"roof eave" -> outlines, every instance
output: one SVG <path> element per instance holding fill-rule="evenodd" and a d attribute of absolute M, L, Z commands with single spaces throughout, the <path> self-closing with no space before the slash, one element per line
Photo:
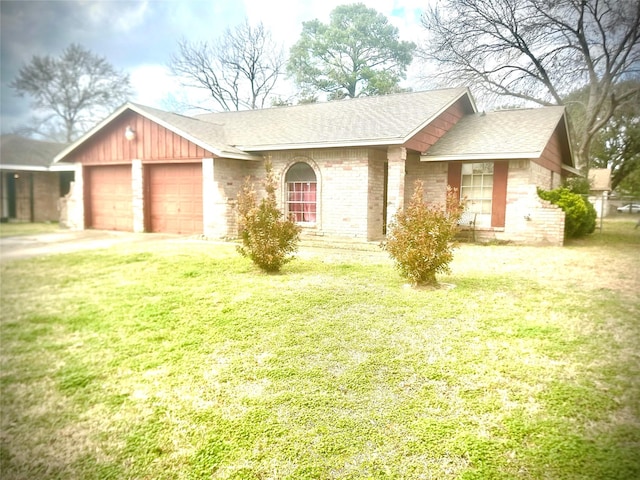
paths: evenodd
<path fill-rule="evenodd" d="M 75 167 L 72 164 L 60 165 L 40 166 L 32 165 L 4 164 L 0 165 L 0 170 L 15 171 L 47 172 L 66 171 L 74 171 Z"/>
<path fill-rule="evenodd" d="M 110 122 L 121 114 L 127 109 L 132 107 L 133 105 L 129 103 L 125 103 L 110 115 L 104 119 L 77 140 L 64 149 L 55 156 L 52 163 L 60 162 L 64 158 L 83 144 Z"/>
<path fill-rule="evenodd" d="M 244 160 L 261 160 L 250 154 L 242 152 L 229 152 L 210 145 L 196 137 L 191 135 L 150 113 L 134 104 L 129 102 L 123 105 L 75 142 L 54 157 L 54 163 L 61 161 L 67 156 L 87 141 L 108 124 L 127 110 L 130 110 L 154 122 L 199 146 L 205 150 L 219 157 Z"/>
<path fill-rule="evenodd" d="M 574 167 L 563 163 L 561 166 L 561 169 L 571 173 L 577 176 L 583 176 L 582 172 Z"/>
<path fill-rule="evenodd" d="M 218 157 L 245 160 L 252 160 L 257 161 L 262 159 L 244 152 L 237 152 L 227 151 L 211 145 L 173 125 L 138 107 L 134 104 L 130 104 L 132 110 L 178 135 L 197 145 Z"/>
<path fill-rule="evenodd" d="M 462 161 L 479 160 L 477 161 L 498 160 L 505 160 L 514 159 L 514 160 L 539 158 L 542 152 L 513 152 L 495 153 L 476 153 L 447 155 L 421 155 L 420 160 L 424 162 Z"/>
<path fill-rule="evenodd" d="M 212 152 L 217 156 L 221 158 L 242 160 L 253 161 L 262 161 L 264 157 L 247 153 L 228 152 L 220 150 Z"/>
<path fill-rule="evenodd" d="M 402 139 L 396 138 L 389 138 L 391 139 L 359 140 L 350 141 L 330 142 L 296 143 L 286 144 L 272 144 L 244 146 L 236 146 L 238 149 L 249 152 L 259 152 L 273 150 L 298 150 L 309 149 L 332 148 L 365 147 L 371 146 L 374 147 L 390 145 L 400 145 L 404 143 Z"/>

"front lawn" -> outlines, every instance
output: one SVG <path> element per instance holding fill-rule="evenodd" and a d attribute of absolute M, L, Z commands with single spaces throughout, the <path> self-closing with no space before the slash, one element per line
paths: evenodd
<path fill-rule="evenodd" d="M 463 245 L 456 251 L 451 275 L 439 277 L 448 287 L 437 290 L 408 289 L 383 252 L 306 249 L 278 275 L 261 274 L 231 246 L 191 240 L 78 253 L 9 262 L 2 265 L 0 470 L 2 479 L 125 479 L 322 479 L 341 478 L 454 479 L 621 479 L 640 478 L 640 230 L 624 221 L 564 248 Z"/>

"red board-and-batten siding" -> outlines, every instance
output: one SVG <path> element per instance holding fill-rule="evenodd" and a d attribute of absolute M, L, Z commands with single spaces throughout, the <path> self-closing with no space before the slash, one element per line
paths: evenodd
<path fill-rule="evenodd" d="M 204 158 L 210 158 L 216 156 L 201 147 L 145 117 L 130 111 L 124 113 L 92 137 L 71 156 L 70 161 L 79 162 L 86 166 L 130 163 L 134 158 L 145 162 L 149 161 L 168 162 L 172 163 L 200 161 Z M 136 132 L 135 139 L 131 141 L 125 140 L 124 133 L 128 125 Z"/>
<path fill-rule="evenodd" d="M 474 113 L 467 96 L 465 96 L 457 101 L 448 108 L 403 145 L 405 148 L 422 153 L 427 151 L 431 147 L 466 114 Z"/>
<path fill-rule="evenodd" d="M 562 123 L 557 126 L 545 148 L 539 158 L 535 159 L 532 159 L 532 161 L 553 172 L 560 174 L 562 174 L 562 167 L 563 163 L 569 163 L 562 160 L 570 160 L 570 154 L 566 146 L 563 150 L 562 145 L 568 145 L 568 141 L 564 126 Z"/>

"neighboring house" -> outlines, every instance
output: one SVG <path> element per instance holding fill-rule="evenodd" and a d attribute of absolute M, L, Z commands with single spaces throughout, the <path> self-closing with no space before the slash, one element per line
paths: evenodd
<path fill-rule="evenodd" d="M 236 236 L 236 198 L 245 178 L 264 179 L 264 159 L 271 159 L 279 185 L 278 199 L 283 210 L 294 217 L 307 234 L 346 237 L 372 241 L 383 240 L 389 222 L 411 196 L 415 179 L 424 180 L 426 201 L 443 204 L 448 184 L 460 189 L 469 202 L 469 209 L 477 213 L 477 238 L 562 245 L 565 213 L 537 197 L 536 187 L 555 188 L 568 174 L 575 174 L 564 109 L 560 107 L 478 113 L 468 89 L 458 88 L 336 101 L 324 103 L 235 112 L 227 112 L 188 117 L 130 103 L 123 106 L 56 157 L 56 161 L 74 162 L 77 166 L 75 194 L 83 196 L 74 214 L 78 227 L 145 232 L 169 232 L 222 238 Z"/>
<path fill-rule="evenodd" d="M 62 163 L 53 164 L 53 159 L 67 145 L 58 143 L 39 141 L 15 135 L 1 135 L 0 140 L 0 183 L 1 215 L 2 221 L 37 222 L 59 221 L 59 199 L 68 193 L 75 171 L 75 166 Z"/>
<path fill-rule="evenodd" d="M 589 200 L 594 206 L 598 218 L 609 216 L 609 207 L 608 196 L 611 189 L 611 169 L 605 168 L 597 169 L 593 168 L 588 171 L 588 177 L 590 185 Z"/>

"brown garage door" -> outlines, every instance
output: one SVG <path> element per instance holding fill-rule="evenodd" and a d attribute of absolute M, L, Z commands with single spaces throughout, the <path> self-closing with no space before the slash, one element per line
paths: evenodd
<path fill-rule="evenodd" d="M 155 232 L 187 234 L 203 234 L 202 178 L 202 164 L 172 164 L 170 165 L 151 165 L 148 170 L 149 192 L 148 202 L 150 231 Z"/>
<path fill-rule="evenodd" d="M 133 231 L 131 165 L 118 165 L 116 166 L 101 166 L 88 168 L 88 201 L 89 211 L 88 226 L 98 229 L 125 231 Z"/>

